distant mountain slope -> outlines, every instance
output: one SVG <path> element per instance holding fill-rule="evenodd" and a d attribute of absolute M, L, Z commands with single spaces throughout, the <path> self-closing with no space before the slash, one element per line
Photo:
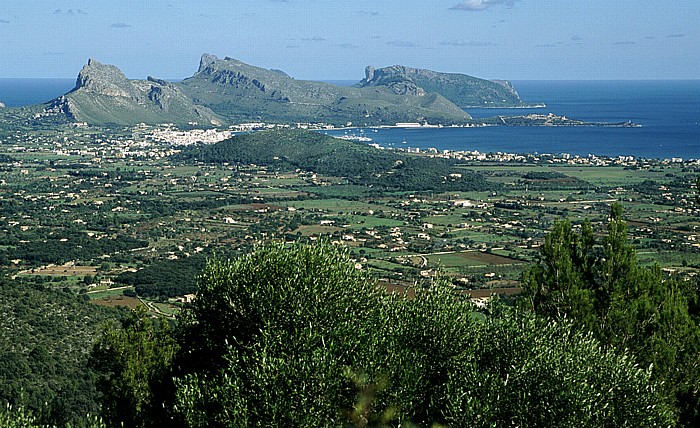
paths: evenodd
<path fill-rule="evenodd" d="M 198 146 L 186 150 L 177 157 L 188 163 L 196 162 L 264 165 L 281 170 L 294 170 L 299 169 L 324 175 L 347 178 L 350 184 L 387 189 L 419 191 L 455 191 L 482 190 L 488 187 L 482 175 L 457 167 L 452 160 L 412 155 L 378 149 L 365 144 L 337 139 L 320 133 L 298 130 L 276 130 L 240 135 L 213 145 Z"/>
<path fill-rule="evenodd" d="M 494 82 L 458 74 L 449 74 L 398 66 L 375 70 L 369 66 L 366 78 L 353 88 L 326 83 L 294 79 L 282 71 L 255 67 L 231 58 L 220 59 L 204 53 L 198 70 L 193 76 L 176 84 L 150 77 L 146 80 L 130 80 L 116 67 L 90 59 L 80 72 L 74 90 L 41 107 L 45 111 L 34 116 L 44 121 L 69 120 L 98 125 L 113 124 L 120 125 L 173 123 L 179 125 L 209 126 L 254 121 L 273 123 L 320 122 L 344 126 L 350 123 L 357 126 L 393 125 L 400 122 L 413 122 L 448 125 L 470 123 L 472 117 L 461 108 L 466 106 L 515 107 L 524 105 L 508 82 Z"/>
<path fill-rule="evenodd" d="M 362 88 L 373 87 L 386 87 L 398 94 L 407 93 L 438 93 L 461 108 L 478 107 L 520 107 L 525 105 L 513 87 L 506 81 L 490 81 L 462 74 L 448 73 L 442 73 L 429 70 L 398 66 L 376 69 L 370 66 L 366 68 L 366 77 L 355 86 Z"/>
<path fill-rule="evenodd" d="M 129 80 L 116 66 L 103 64 L 91 58 L 80 72 L 74 89 L 67 94 L 52 101 L 47 110 L 66 114 L 70 119 L 87 122 L 91 124 L 115 124 L 120 125 L 172 123 L 183 125 L 194 123 L 205 126 L 218 125 L 224 121 L 208 108 L 196 105 L 175 85 L 166 81 L 149 77 L 147 81 Z"/>
<path fill-rule="evenodd" d="M 197 103 L 208 107 L 233 121 L 300 122 L 324 122 L 341 125 L 351 122 L 355 124 L 392 125 L 398 122 L 423 122 L 449 124 L 466 122 L 470 119 L 469 115 L 439 94 L 431 93 L 397 93 L 388 88 L 366 88 L 342 87 L 320 82 L 297 80 L 278 70 L 269 70 L 252 66 L 231 58 L 220 59 L 211 55 L 203 54 L 198 72 L 194 76 L 183 81 L 179 87 Z"/>

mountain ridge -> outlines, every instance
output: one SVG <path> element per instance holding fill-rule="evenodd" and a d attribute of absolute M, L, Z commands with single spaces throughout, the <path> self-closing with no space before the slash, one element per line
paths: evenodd
<path fill-rule="evenodd" d="M 426 123 L 447 125 L 471 123 L 471 117 L 460 104 L 470 104 L 519 107 L 524 104 L 508 81 L 493 82 L 465 75 L 444 73 L 401 66 L 376 69 L 368 67 L 365 79 L 350 87 L 315 81 L 297 80 L 280 70 L 260 68 L 229 57 L 222 59 L 206 53 L 201 56 L 198 69 L 194 75 L 176 83 L 148 76 L 147 80 L 129 80 L 119 68 L 90 58 L 79 74 L 74 89 L 46 105 L 45 112 L 65 115 L 69 120 L 98 125 L 107 124 L 123 125 L 172 123 L 182 125 L 216 126 L 231 123 L 249 122 L 288 123 L 325 123 L 344 126 L 351 124 L 361 126 L 393 125 L 402 122 Z"/>
<path fill-rule="evenodd" d="M 325 122 L 343 126 L 347 123 L 383 125 L 409 121 L 451 123 L 463 123 L 472 118 L 468 114 L 437 93 L 428 97 L 394 93 L 386 88 L 367 89 L 337 86 L 327 83 L 294 79 L 282 71 L 259 68 L 229 57 L 222 59 L 212 55 L 203 54 L 197 74 L 180 82 L 183 91 L 197 102 L 232 120 L 246 121 L 253 120 L 299 122 Z"/>

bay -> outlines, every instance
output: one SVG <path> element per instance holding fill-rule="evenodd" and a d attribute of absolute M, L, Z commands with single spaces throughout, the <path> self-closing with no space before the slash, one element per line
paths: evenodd
<path fill-rule="evenodd" d="M 392 128 L 357 130 L 351 131 L 371 138 L 373 143 L 389 147 L 436 148 L 440 150 L 522 153 L 569 153 L 574 155 L 625 156 L 665 159 L 671 158 L 700 159 L 700 80 L 687 81 L 513 81 L 514 86 L 526 102 L 547 104 L 547 108 L 527 109 L 467 109 L 474 118 L 502 115 L 541 114 L 552 113 L 591 122 L 620 122 L 631 121 L 643 126 L 638 128 L 577 127 L 506 127 L 406 129 Z M 0 78 L 0 100 L 8 107 L 17 107 L 46 102 L 71 90 L 75 84 L 75 79 L 22 79 Z M 347 131 L 330 131 L 331 135 L 342 135 Z M 353 82 L 332 82 L 340 85 Z"/>
<path fill-rule="evenodd" d="M 371 138 L 373 143 L 388 147 L 434 148 L 442 150 L 478 151 L 484 153 L 504 152 L 509 153 L 538 153 L 609 156 L 632 156 L 646 158 L 668 159 L 673 158 L 700 159 L 700 81 L 514 81 L 514 86 L 526 102 L 547 104 L 545 108 L 529 109 L 466 109 L 475 118 L 503 115 L 508 116 L 534 113 L 541 114 L 552 113 L 591 122 L 633 122 L 643 126 L 638 128 L 583 127 L 498 127 L 460 128 L 425 128 L 415 129 L 387 128 L 358 130 L 352 131 Z M 348 131 L 330 131 L 330 135 L 342 135 Z"/>

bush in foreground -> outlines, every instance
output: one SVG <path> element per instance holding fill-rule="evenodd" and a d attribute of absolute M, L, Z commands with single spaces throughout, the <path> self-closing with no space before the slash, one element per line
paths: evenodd
<path fill-rule="evenodd" d="M 363 272 L 356 270 L 343 251 L 323 244 L 284 246 L 270 243 L 233 262 L 213 261 L 207 265 L 196 303 L 183 317 L 179 353 L 175 360 L 176 395 L 172 414 L 187 426 L 197 427 L 402 425 L 499 426 L 671 426 L 673 413 L 663 403 L 647 369 L 636 367 L 627 357 L 602 350 L 595 338 L 577 332 L 567 321 L 551 322 L 505 310 L 482 321 L 473 315 L 471 304 L 453 294 L 440 280 L 410 299 L 383 293 Z"/>

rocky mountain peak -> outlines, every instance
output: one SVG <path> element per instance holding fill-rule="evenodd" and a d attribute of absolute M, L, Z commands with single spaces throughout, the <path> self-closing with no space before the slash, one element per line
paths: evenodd
<path fill-rule="evenodd" d="M 204 53 L 201 57 L 198 72 L 199 73 L 203 72 L 205 70 L 211 65 L 221 60 L 217 57 L 217 56 L 206 53 Z"/>
<path fill-rule="evenodd" d="M 369 83 L 370 82 L 374 79 L 375 68 L 372 66 L 367 66 L 365 69 L 365 81 Z"/>
<path fill-rule="evenodd" d="M 158 85 L 172 88 L 174 86 L 171 82 L 165 81 L 167 80 L 157 78 L 150 76 L 147 77 L 147 82 L 150 82 Z"/>
<path fill-rule="evenodd" d="M 85 66 L 81 70 L 77 78 L 75 90 L 81 89 L 103 95 L 128 97 L 131 95 L 129 89 L 130 83 L 126 76 L 116 66 L 103 64 L 98 61 L 91 58 Z"/>

